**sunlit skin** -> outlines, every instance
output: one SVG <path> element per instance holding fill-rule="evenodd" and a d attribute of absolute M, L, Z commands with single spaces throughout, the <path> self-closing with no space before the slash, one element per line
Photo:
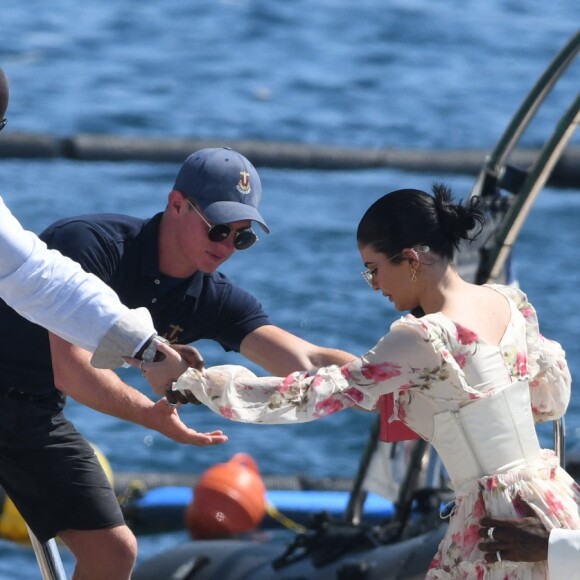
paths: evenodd
<path fill-rule="evenodd" d="M 175 190 L 169 193 L 167 208 L 161 220 L 160 233 L 160 271 L 166 275 L 178 278 L 186 278 L 198 271 L 209 273 L 213 272 L 222 264 L 231 257 L 236 250 L 234 243 L 234 232 L 224 240 L 219 242 L 213 242 L 207 237 L 208 227 L 203 220 L 189 204 L 185 196 L 181 193 Z M 227 224 L 237 231 L 251 227 L 251 223 L 248 219 Z"/>
<path fill-rule="evenodd" d="M 409 311 L 418 306 L 427 314 L 440 312 L 450 319 L 476 332 L 481 338 L 494 345 L 499 344 L 510 318 L 510 309 L 506 298 L 497 292 L 485 287 L 469 283 L 462 279 L 449 261 L 432 253 L 419 253 L 412 248 L 405 249 L 401 252 L 402 262 L 398 263 L 392 262 L 385 254 L 375 251 L 372 245 L 358 247 L 364 265 L 373 273 L 373 288 L 380 292 L 392 302 L 398 311 Z M 412 270 L 416 270 L 416 281 L 412 282 Z M 472 306 L 475 302 L 481 307 L 475 310 Z"/>
<path fill-rule="evenodd" d="M 398 312 L 411 310 L 420 304 L 419 288 L 420 284 L 420 278 L 417 273 L 417 282 L 412 283 L 412 269 L 418 272 L 420 265 L 416 251 L 410 249 L 403 252 L 403 261 L 398 263 L 391 261 L 384 253 L 376 252 L 371 245 L 358 247 L 364 265 L 373 275 L 373 289 L 380 292 L 393 303 Z"/>

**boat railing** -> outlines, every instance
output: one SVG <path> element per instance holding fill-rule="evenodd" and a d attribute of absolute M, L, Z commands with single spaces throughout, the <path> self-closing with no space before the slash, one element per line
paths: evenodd
<path fill-rule="evenodd" d="M 480 250 L 481 258 L 476 280 L 479 284 L 497 280 L 537 195 L 544 186 L 580 122 L 580 92 L 576 95 L 569 107 L 556 124 L 554 131 L 541 149 L 533 164 L 526 170 L 507 163 L 523 134 L 543 103 L 580 51 L 580 32 L 577 32 L 555 57 L 524 100 L 496 146 L 487 158 L 470 195 L 471 199 L 477 196 L 493 206 L 491 211 L 497 211 L 501 216 L 500 226 L 493 233 Z M 509 197 L 501 197 L 500 189 L 510 193 Z"/>
<path fill-rule="evenodd" d="M 55 539 L 53 538 L 45 542 L 40 542 L 28 526 L 28 532 L 31 542 L 43 580 L 67 580 L 62 561 Z"/>
<path fill-rule="evenodd" d="M 359 525 L 363 520 L 364 504 L 368 494 L 365 484 L 372 460 L 376 453 L 388 453 L 393 459 L 401 448 L 408 459 L 402 478 L 398 481 L 389 481 L 398 490 L 394 499 L 395 514 L 394 518 L 399 524 L 401 532 L 411 512 L 414 497 L 420 490 L 449 491 L 447 480 L 443 465 L 434 448 L 426 441 L 422 439 L 379 445 L 380 418 L 377 418 L 370 431 L 367 446 L 359 464 L 359 468 L 353 484 L 344 517 L 345 522 L 352 525 Z"/>
<path fill-rule="evenodd" d="M 561 417 L 553 422 L 553 447 L 555 452 L 559 459 L 560 466 L 565 469 L 566 465 L 565 438 L 565 418 Z"/>

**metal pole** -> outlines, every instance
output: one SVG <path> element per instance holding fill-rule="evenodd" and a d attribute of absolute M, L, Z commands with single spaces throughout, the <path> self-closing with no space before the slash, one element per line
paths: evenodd
<path fill-rule="evenodd" d="M 27 525 L 29 535 L 37 560 L 39 567 L 41 571 L 43 580 L 67 580 L 61 558 L 54 538 L 42 543 L 38 540 L 30 528 Z"/>
<path fill-rule="evenodd" d="M 565 437 L 566 433 L 565 428 L 565 418 L 561 417 L 553 422 L 554 451 L 559 458 L 560 466 L 565 469 L 566 465 L 565 446 Z"/>
<path fill-rule="evenodd" d="M 354 525 L 359 525 L 361 522 L 364 503 L 367 495 L 363 488 L 363 484 L 368 472 L 369 467 L 373 456 L 377 449 L 380 429 L 380 417 L 377 417 L 372 427 L 365 451 L 359 465 L 359 469 L 352 487 L 344 516 L 345 521 Z"/>

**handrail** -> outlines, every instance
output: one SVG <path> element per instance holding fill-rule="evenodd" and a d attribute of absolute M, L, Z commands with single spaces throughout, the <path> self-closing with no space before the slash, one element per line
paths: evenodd
<path fill-rule="evenodd" d="M 557 126 L 530 170 L 520 190 L 513 200 L 497 232 L 482 249 L 482 258 L 477 280 L 481 283 L 497 279 L 538 194 L 544 186 L 552 170 L 575 131 L 580 121 L 580 92 L 573 103 L 561 118 Z"/>
<path fill-rule="evenodd" d="M 558 80 L 573 61 L 580 49 L 580 31 L 578 31 L 559 52 L 535 84 L 508 125 L 500 139 L 492 151 L 488 156 L 484 165 L 479 174 L 472 192 L 471 196 L 484 196 L 495 190 L 495 184 L 500 177 L 500 173 L 504 167 L 507 159 L 547 96 L 554 87 Z M 490 180 L 493 184 L 491 188 Z"/>
<path fill-rule="evenodd" d="M 553 435 L 554 441 L 553 448 L 554 446 L 554 451 L 559 458 L 560 465 L 563 469 L 566 467 L 565 444 L 565 420 L 563 416 L 553 422 Z"/>
<path fill-rule="evenodd" d="M 513 195 L 499 203 L 499 211 L 503 212 L 502 225 L 480 250 L 481 257 L 479 269 L 476 278 L 476 283 L 484 283 L 497 280 L 525 220 L 539 192 L 545 185 L 557 162 L 561 157 L 580 120 L 580 93 L 558 122 L 554 131 L 527 172 L 518 171 L 520 183 Z M 555 57 L 536 83 L 525 99 L 492 152 L 488 157 L 476 181 L 470 197 L 499 199 L 501 182 L 513 168 L 506 166 L 506 161 L 539 108 L 556 83 L 580 51 L 580 30 L 567 43 Z"/>
<path fill-rule="evenodd" d="M 361 523 L 364 504 L 367 494 L 363 486 L 372 458 L 378 447 L 380 428 L 380 415 L 375 420 L 370 432 L 364 454 L 361 459 L 355 480 L 353 483 L 344 515 L 344 520 L 353 525 L 357 525 Z"/>
<path fill-rule="evenodd" d="M 32 530 L 27 525 L 29 535 L 36 557 L 42 576 L 43 580 L 67 580 L 61 558 L 54 538 L 42 543 L 38 540 Z"/>
<path fill-rule="evenodd" d="M 566 45 L 557 54 L 536 83 L 525 99 L 513 118 L 491 154 L 487 163 L 487 169 L 497 175 L 500 170 L 505 164 L 506 158 L 515 146 L 539 108 L 558 80 L 575 58 L 580 49 L 580 31 L 573 35 Z"/>

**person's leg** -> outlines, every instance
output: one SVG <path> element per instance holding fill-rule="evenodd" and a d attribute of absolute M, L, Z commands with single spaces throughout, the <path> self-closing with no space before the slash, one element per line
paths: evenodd
<path fill-rule="evenodd" d="M 60 532 L 59 536 L 72 552 L 77 560 L 73 580 L 126 580 L 130 578 L 137 557 L 137 541 L 130 529 L 126 526 L 118 526 L 113 528 L 100 530 L 68 530 Z"/>
<path fill-rule="evenodd" d="M 76 578 L 129 578 L 136 556 L 136 540 L 125 524 L 123 514 L 113 489 L 92 447 L 61 414 L 58 402 L 35 402 L 0 398 L 0 416 L 4 421 L 0 423 L 0 482 L 39 541 L 43 543 L 59 535 L 79 560 Z"/>

